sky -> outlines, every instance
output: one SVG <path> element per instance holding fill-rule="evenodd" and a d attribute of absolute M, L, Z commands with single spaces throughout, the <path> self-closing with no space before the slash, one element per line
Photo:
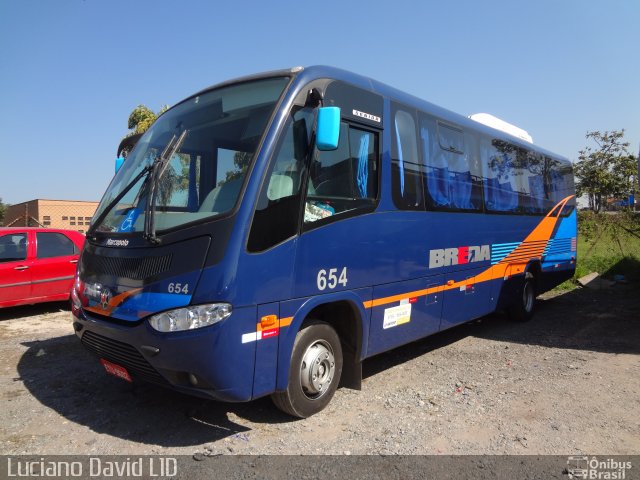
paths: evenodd
<path fill-rule="evenodd" d="M 126 133 L 129 113 L 140 103 L 156 111 L 164 104 L 171 105 L 209 85 L 248 74 L 296 66 L 329 65 L 363 74 L 463 115 L 487 112 L 529 131 L 536 144 L 575 161 L 588 142 L 586 132 L 625 129 L 625 139 L 631 143 L 630 152 L 637 156 L 640 140 L 640 0 L 437 0 L 302 1 L 184 0 L 0 0 L 0 198 L 11 205 L 37 198 L 99 201 L 113 175 L 117 145 Z"/>

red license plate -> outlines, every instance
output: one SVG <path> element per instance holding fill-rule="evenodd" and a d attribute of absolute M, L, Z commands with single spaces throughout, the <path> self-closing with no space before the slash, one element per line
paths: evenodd
<path fill-rule="evenodd" d="M 115 364 L 104 359 L 100 359 L 101 364 L 103 365 L 107 373 L 132 383 L 133 381 L 130 375 L 127 370 L 123 367 L 119 365 Z"/>

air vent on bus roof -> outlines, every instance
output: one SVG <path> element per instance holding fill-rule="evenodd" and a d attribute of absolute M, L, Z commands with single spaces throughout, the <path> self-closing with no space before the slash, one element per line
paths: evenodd
<path fill-rule="evenodd" d="M 530 143 L 534 143 L 530 134 L 526 131 L 518 127 L 487 113 L 479 113 L 468 116 L 470 119 L 512 135 Z"/>

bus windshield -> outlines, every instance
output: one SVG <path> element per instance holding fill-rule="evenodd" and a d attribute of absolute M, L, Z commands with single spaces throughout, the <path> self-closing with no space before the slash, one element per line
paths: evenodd
<path fill-rule="evenodd" d="M 164 113 L 140 139 L 110 184 L 94 216 L 96 221 L 92 228 L 93 232 L 143 232 L 146 214 L 154 215 L 155 228 L 160 231 L 227 213 L 236 205 L 244 180 L 266 126 L 278 100 L 288 81 L 287 77 L 277 77 L 224 87 L 190 98 Z M 173 140 L 186 132 L 184 140 L 165 162 L 157 175 L 148 174 Z M 146 208 L 152 196 L 154 208 Z"/>

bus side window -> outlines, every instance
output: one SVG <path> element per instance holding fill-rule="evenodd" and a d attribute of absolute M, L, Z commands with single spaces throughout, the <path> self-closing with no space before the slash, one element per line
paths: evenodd
<path fill-rule="evenodd" d="M 516 149 L 516 156 L 515 169 L 520 197 L 520 211 L 523 213 L 541 215 L 545 214 L 552 208 L 553 204 L 549 205 L 545 201 L 544 183 L 545 171 L 548 166 L 545 161 L 543 156 L 524 148 L 520 147 Z"/>
<path fill-rule="evenodd" d="M 526 154 L 526 170 L 523 170 L 523 182 L 524 200 L 523 204 L 526 213 L 538 214 L 542 214 L 546 213 L 545 204 L 543 166 L 544 168 L 544 156 L 528 151 Z"/>
<path fill-rule="evenodd" d="M 550 192 L 552 199 L 553 206 L 554 205 L 573 193 L 575 191 L 573 171 L 571 165 L 563 165 L 559 162 L 554 160 L 550 178 L 551 176 L 551 190 Z M 575 196 L 566 203 L 560 214 L 563 216 L 567 216 L 575 209 L 576 201 Z"/>
<path fill-rule="evenodd" d="M 419 156 L 416 129 L 415 115 L 404 110 L 396 108 L 393 125 L 392 140 L 392 195 L 395 205 L 402 210 L 424 210 L 424 205 L 423 183 L 424 169 Z"/>
<path fill-rule="evenodd" d="M 338 148 L 333 151 L 316 151 L 310 168 L 304 216 L 304 221 L 306 225 L 346 213 L 352 214 L 360 212 L 362 207 L 373 207 L 378 195 L 378 164 L 377 135 L 342 123 L 340 130 L 340 140 Z"/>
<path fill-rule="evenodd" d="M 450 188 L 449 184 L 450 180 L 449 167 L 445 153 L 436 141 L 435 132 L 435 122 L 429 118 L 421 116 L 420 121 L 420 137 L 424 161 L 426 169 L 426 179 L 427 201 L 430 207 L 435 208 L 440 208 L 447 207 L 451 204 L 450 195 Z"/>
<path fill-rule="evenodd" d="M 516 155 L 510 145 L 503 141 L 495 139 L 490 143 L 484 138 L 481 143 L 481 161 L 483 169 L 484 195 L 486 210 L 494 212 L 514 212 L 518 210 L 519 198 L 516 174 Z"/>
<path fill-rule="evenodd" d="M 420 136 L 426 171 L 426 201 L 428 208 L 438 210 L 465 211 L 478 211 L 482 209 L 482 189 L 481 176 L 475 152 L 474 137 L 464 133 L 460 128 L 440 123 L 420 112 Z"/>

